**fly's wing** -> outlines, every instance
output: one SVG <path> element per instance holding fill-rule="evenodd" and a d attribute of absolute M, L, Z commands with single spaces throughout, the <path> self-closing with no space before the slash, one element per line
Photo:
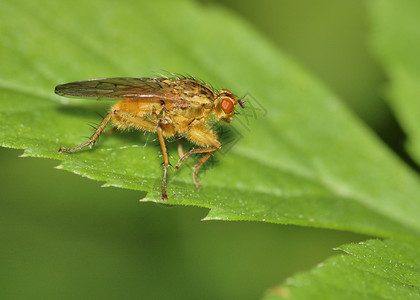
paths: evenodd
<path fill-rule="evenodd" d="M 56 86 L 55 93 L 62 96 L 78 97 L 83 98 L 93 98 L 98 100 L 127 99 L 161 100 L 166 101 L 183 101 L 182 98 L 178 97 L 162 87 L 160 78 L 127 78 L 119 77 L 117 78 L 110 78 L 94 79 L 72 82 Z"/>

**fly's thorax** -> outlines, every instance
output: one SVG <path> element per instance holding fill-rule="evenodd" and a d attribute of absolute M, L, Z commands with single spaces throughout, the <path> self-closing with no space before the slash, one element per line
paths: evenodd
<path fill-rule="evenodd" d="M 211 114 L 213 107 L 212 105 L 202 105 L 194 104 L 187 107 L 189 108 L 184 108 L 180 107 L 169 110 L 165 110 L 165 116 L 171 120 L 175 127 L 177 132 L 182 132 L 188 130 L 193 124 L 197 124 L 198 121 L 207 122 L 208 118 Z"/>
<path fill-rule="evenodd" d="M 217 118 L 229 123 L 233 120 L 233 116 L 235 112 L 235 108 L 238 102 L 236 97 L 228 90 L 226 89 L 222 89 L 216 96 L 214 104 L 214 114 Z"/>
<path fill-rule="evenodd" d="M 212 106 L 215 98 L 215 95 L 212 89 L 208 86 L 194 79 L 190 78 L 183 78 L 179 79 L 165 79 L 161 81 L 161 85 L 171 94 L 185 101 L 186 104 L 193 105 L 195 104 Z"/>

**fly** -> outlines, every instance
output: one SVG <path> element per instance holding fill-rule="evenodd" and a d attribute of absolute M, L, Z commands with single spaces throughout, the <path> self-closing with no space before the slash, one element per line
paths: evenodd
<path fill-rule="evenodd" d="M 176 136 L 183 137 L 198 146 L 183 154 L 180 149 L 180 158 L 174 170 L 179 168 L 182 162 L 192 154 L 199 153 L 204 154 L 193 167 L 193 180 L 197 189 L 201 189 L 197 179 L 198 168 L 205 163 L 215 151 L 221 148 L 221 144 L 211 126 L 211 116 L 214 115 L 215 119 L 230 123 L 233 119 L 237 103 L 244 109 L 244 101 L 235 97 L 229 90 L 223 89 L 217 92 L 205 84 L 192 78 L 126 78 L 120 77 L 85 80 L 68 83 L 56 86 L 55 91 L 58 95 L 86 98 L 95 98 L 99 100 L 115 99 L 120 100 L 112 106 L 110 113 L 106 116 L 88 141 L 72 148 L 60 148 L 59 152 L 73 152 L 88 146 L 92 146 L 96 141 L 110 121 L 114 124 L 114 129 L 123 130 L 129 128 L 157 133 L 163 156 L 162 200 L 168 200 L 166 191 L 167 171 L 169 164 L 168 152 L 164 139 Z"/>

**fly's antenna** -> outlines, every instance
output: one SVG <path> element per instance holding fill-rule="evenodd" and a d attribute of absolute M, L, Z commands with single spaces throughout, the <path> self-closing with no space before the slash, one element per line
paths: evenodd
<path fill-rule="evenodd" d="M 239 99 L 238 100 L 239 105 L 244 109 L 245 107 L 245 101 L 243 100 L 244 96 L 243 98 Z"/>
<path fill-rule="evenodd" d="M 245 95 L 238 99 L 238 103 L 241 107 L 242 108 L 244 109 L 245 107 L 245 102 L 244 100 L 248 93 L 245 93 Z"/>

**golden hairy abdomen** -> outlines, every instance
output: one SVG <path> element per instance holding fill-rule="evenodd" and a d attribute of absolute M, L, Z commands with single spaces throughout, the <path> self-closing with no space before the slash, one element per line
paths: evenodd
<path fill-rule="evenodd" d="M 162 128 L 164 136 L 169 137 L 176 135 L 184 136 L 185 132 L 189 130 L 193 126 L 205 122 L 206 118 L 211 112 L 209 105 L 192 105 L 184 107 L 172 102 L 166 102 L 165 104 L 159 100 L 148 100 L 146 101 L 141 99 L 137 100 L 128 99 L 126 100 L 121 100 L 112 107 L 112 111 L 118 111 L 113 117 L 113 122 L 118 129 L 123 129 L 134 128 L 152 132 L 156 132 L 159 123 Z"/>
<path fill-rule="evenodd" d="M 138 116 L 138 117 L 142 116 L 146 113 L 157 112 L 161 109 L 161 101 L 157 100 L 146 100 L 148 101 L 138 99 L 134 100 L 128 99 L 126 100 L 121 100 L 114 105 L 112 109 L 112 110 L 116 110 L 122 112 L 124 112 L 133 116 Z"/>

